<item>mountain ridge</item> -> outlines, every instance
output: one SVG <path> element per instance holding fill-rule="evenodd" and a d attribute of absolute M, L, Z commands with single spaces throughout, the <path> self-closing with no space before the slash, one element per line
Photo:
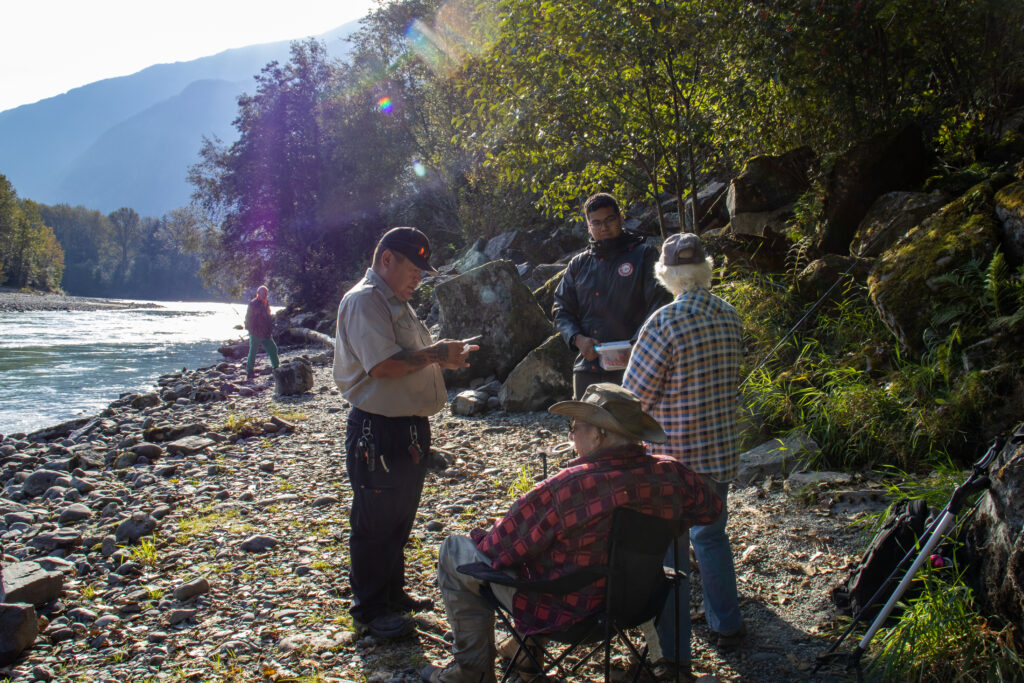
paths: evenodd
<path fill-rule="evenodd" d="M 243 92 L 254 90 L 254 78 L 270 61 L 288 61 L 290 40 L 230 49 L 194 60 L 156 64 L 129 75 L 100 80 L 39 101 L 0 112 L 0 173 L 6 176 L 21 197 L 48 204 L 79 204 L 107 213 L 127 205 L 143 215 L 159 216 L 188 202 L 187 166 L 197 161 L 203 135 L 216 135 L 228 142 L 234 139 L 232 124 L 237 108 L 232 106 L 225 120 L 225 99 L 234 103 Z M 348 54 L 345 38 L 359 28 L 356 20 L 314 37 L 324 42 L 331 57 L 340 58 Z M 138 145 L 148 127 L 158 121 L 167 129 L 149 128 L 157 144 Z M 189 88 L 202 81 L 232 84 L 218 88 Z M 182 145 L 191 145 L 192 151 L 183 155 Z"/>

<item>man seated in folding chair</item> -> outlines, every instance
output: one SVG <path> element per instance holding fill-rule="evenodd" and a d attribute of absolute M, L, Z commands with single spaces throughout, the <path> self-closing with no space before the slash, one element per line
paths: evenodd
<path fill-rule="evenodd" d="M 644 412 L 636 395 L 612 383 L 590 385 L 581 400 L 556 403 L 548 411 L 574 418 L 569 431 L 578 455 L 566 468 L 544 481 L 514 503 L 508 513 L 488 532 L 475 528 L 470 536 L 450 536 L 443 542 L 439 554 L 438 582 L 453 635 L 454 660 L 446 667 L 426 666 L 420 674 L 429 683 L 475 683 L 495 681 L 494 613 L 490 603 L 480 596 L 481 581 L 458 571 L 459 566 L 481 561 L 520 579 L 553 580 L 608 561 L 608 541 L 614 509 L 622 506 L 683 525 L 706 524 L 720 513 L 721 502 L 699 476 L 673 459 L 648 454 L 642 442 L 663 443 L 667 437 L 657 422 Z M 521 635 L 560 633 L 598 613 L 604 605 L 604 582 L 603 578 L 569 594 L 526 594 L 493 582 L 488 584 L 498 601 L 512 612 L 517 630 Z M 518 644 L 506 641 L 499 652 L 508 660 L 515 656 Z M 521 653 L 523 674 L 530 662 Z"/>

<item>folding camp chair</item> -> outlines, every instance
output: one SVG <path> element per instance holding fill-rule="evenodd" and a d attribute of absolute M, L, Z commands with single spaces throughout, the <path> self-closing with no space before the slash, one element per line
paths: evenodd
<path fill-rule="evenodd" d="M 625 632 L 658 616 L 676 580 L 676 574 L 662 566 L 668 547 L 686 530 L 677 523 L 622 507 L 614 509 L 609 537 L 608 561 L 606 565 L 588 567 L 553 581 L 518 581 L 482 562 L 459 566 L 457 571 L 484 581 L 480 594 L 491 603 L 499 617 L 518 643 L 519 650 L 505 669 L 502 680 L 507 680 L 515 667 L 515 662 L 523 657 L 529 659 L 541 677 L 557 669 L 569 655 L 588 646 L 593 647 L 569 669 L 574 673 L 602 649 L 604 653 L 604 676 L 606 683 L 610 680 L 610 660 L 612 640 L 617 636 L 639 662 L 634 681 L 644 669 L 653 680 L 654 674 L 647 660 L 647 646 L 639 650 Z M 562 632 L 549 632 L 523 637 L 514 628 L 510 614 L 489 589 L 491 583 L 513 587 L 519 592 L 530 594 L 563 594 L 576 591 L 602 578 L 606 579 L 604 607 L 600 612 Z M 544 641 L 569 645 L 553 659 L 544 646 Z M 535 649 L 544 652 L 542 657 L 535 656 Z"/>

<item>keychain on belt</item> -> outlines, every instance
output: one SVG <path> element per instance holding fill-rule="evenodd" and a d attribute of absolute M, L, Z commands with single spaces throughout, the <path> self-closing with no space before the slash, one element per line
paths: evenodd
<path fill-rule="evenodd" d="M 367 470 L 371 472 L 375 470 L 377 455 L 376 445 L 373 438 L 371 421 L 367 419 L 363 423 L 361 435 L 357 443 L 357 457 L 363 458 L 366 463 Z"/>
<path fill-rule="evenodd" d="M 410 439 L 409 452 L 411 460 L 415 464 L 419 464 L 422 454 L 418 441 L 418 433 L 415 423 L 410 426 Z"/>

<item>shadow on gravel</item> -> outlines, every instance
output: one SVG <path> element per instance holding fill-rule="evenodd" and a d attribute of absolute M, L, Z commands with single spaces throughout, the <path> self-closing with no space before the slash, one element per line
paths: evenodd
<path fill-rule="evenodd" d="M 819 635 L 813 635 L 795 627 L 786 620 L 785 607 L 748 599 L 740 602 L 749 633 L 741 646 L 731 651 L 721 651 L 709 641 L 710 629 L 703 620 L 694 624 L 692 647 L 696 673 L 718 676 L 720 680 L 765 681 L 796 681 L 837 682 L 855 681 L 857 676 L 840 665 L 829 665 L 811 676 L 818 655 L 827 649 L 832 639 Z"/>

